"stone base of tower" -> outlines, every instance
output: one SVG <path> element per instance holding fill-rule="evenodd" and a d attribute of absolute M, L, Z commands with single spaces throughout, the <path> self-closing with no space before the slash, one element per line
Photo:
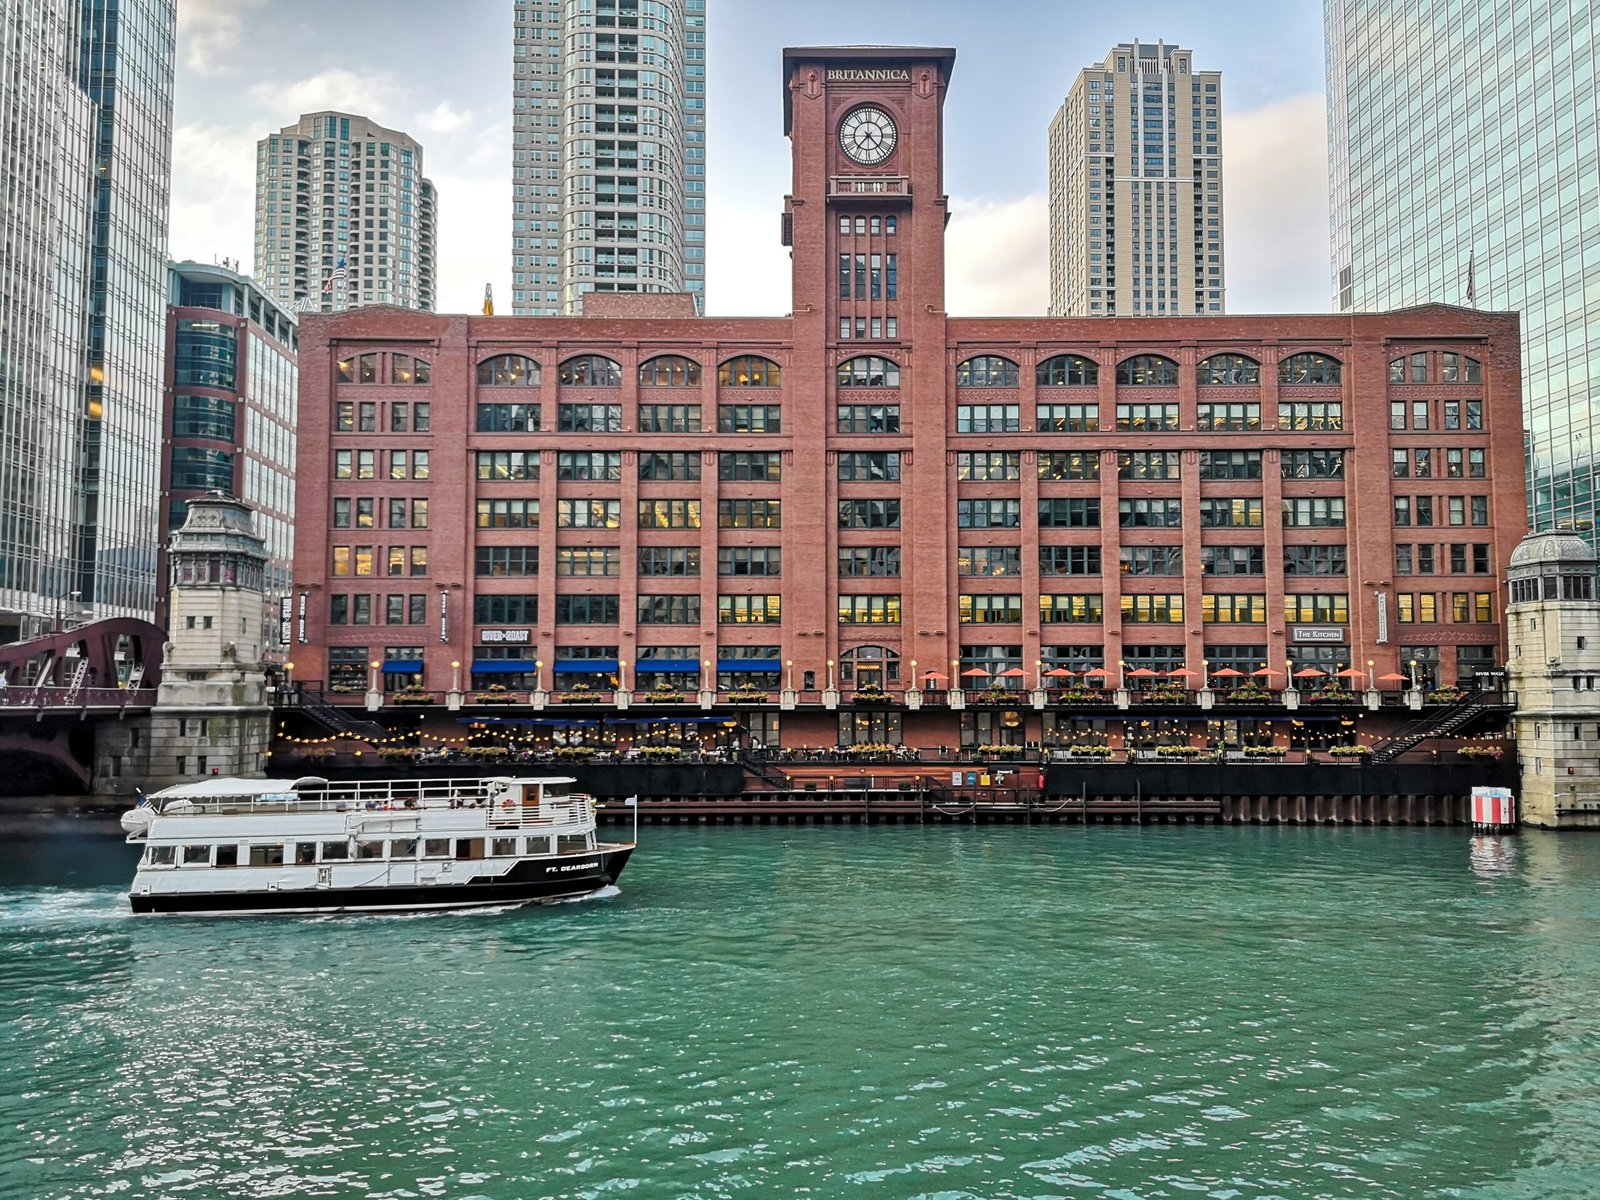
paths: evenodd
<path fill-rule="evenodd" d="M 1600 830 L 1600 790 L 1595 787 L 1596 780 L 1590 779 L 1587 787 L 1575 777 L 1542 778 L 1524 772 L 1519 796 L 1520 818 L 1525 826 L 1554 830 Z"/>

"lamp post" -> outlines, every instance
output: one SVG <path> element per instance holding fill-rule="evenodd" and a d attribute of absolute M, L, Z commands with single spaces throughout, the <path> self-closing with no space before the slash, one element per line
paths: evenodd
<path fill-rule="evenodd" d="M 627 660 L 623 659 L 619 659 L 618 663 L 619 669 L 618 677 L 619 689 L 622 691 L 628 691 L 627 672 Z"/>
<path fill-rule="evenodd" d="M 1367 660 L 1368 690 L 1375 690 L 1375 664 L 1374 660 Z"/>
<path fill-rule="evenodd" d="M 794 665 L 792 660 L 786 660 L 785 664 L 786 670 L 786 689 L 790 691 L 794 691 L 793 678 L 793 671 Z"/>
<path fill-rule="evenodd" d="M 291 661 L 286 661 L 284 665 L 285 669 L 285 688 L 292 691 L 293 685 L 293 672 L 296 665 Z"/>
<path fill-rule="evenodd" d="M 1208 660 L 1203 658 L 1201 661 L 1202 667 L 1202 690 L 1209 690 L 1209 664 Z"/>
<path fill-rule="evenodd" d="M 917 660 L 910 660 L 911 678 L 911 690 L 920 691 L 920 681 L 917 668 L 918 668 Z"/>
<path fill-rule="evenodd" d="M 534 673 L 535 677 L 535 691 L 542 691 L 542 660 L 536 660 Z"/>
<path fill-rule="evenodd" d="M 381 665 L 378 660 L 372 660 L 369 664 L 370 671 L 369 680 L 369 691 L 374 692 L 378 691 L 377 676 Z"/>
<path fill-rule="evenodd" d="M 835 661 L 831 659 L 827 659 L 827 690 L 832 691 L 835 689 L 834 676 Z"/>
<path fill-rule="evenodd" d="M 702 660 L 702 691 L 709 691 L 713 689 L 710 680 L 710 673 L 711 663 L 709 659 Z"/>
<path fill-rule="evenodd" d="M 451 662 L 452 672 L 452 678 L 451 691 L 459 691 L 459 676 L 461 664 L 459 660 L 454 660 Z"/>
<path fill-rule="evenodd" d="M 62 600 L 69 598 L 75 603 L 81 598 L 81 591 L 73 590 L 56 595 L 55 600 L 55 611 L 53 627 L 53 632 L 60 632 L 64 629 L 63 620 Z"/>
<path fill-rule="evenodd" d="M 1409 661 L 1412 690 L 1420 690 L 1419 661 L 1414 658 Z"/>

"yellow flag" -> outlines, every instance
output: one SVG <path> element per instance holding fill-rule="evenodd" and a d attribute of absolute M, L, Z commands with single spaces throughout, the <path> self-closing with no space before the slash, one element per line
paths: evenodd
<path fill-rule="evenodd" d="M 494 307 L 492 295 L 492 284 L 486 284 L 482 311 L 483 315 L 490 316 L 494 315 Z"/>

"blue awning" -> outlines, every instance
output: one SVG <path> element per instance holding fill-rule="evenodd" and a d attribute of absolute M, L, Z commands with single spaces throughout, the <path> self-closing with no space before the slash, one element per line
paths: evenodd
<path fill-rule="evenodd" d="M 384 663 L 382 669 L 383 674 L 413 674 L 420 673 L 423 669 L 423 660 L 392 660 Z"/>
<path fill-rule="evenodd" d="M 701 664 L 698 660 L 666 659 L 640 659 L 636 665 L 636 670 L 640 673 L 661 672 L 684 673 L 699 672 Z"/>
<path fill-rule="evenodd" d="M 536 669 L 536 660 L 528 659 L 486 659 L 473 661 L 471 670 L 475 674 L 497 674 L 530 673 Z"/>
<path fill-rule="evenodd" d="M 619 669 L 619 661 L 614 659 L 579 659 L 556 661 L 553 666 L 554 674 L 616 674 Z"/>
<path fill-rule="evenodd" d="M 776 672 L 781 669 L 782 663 L 781 659 L 719 659 L 717 666 L 718 672 Z"/>

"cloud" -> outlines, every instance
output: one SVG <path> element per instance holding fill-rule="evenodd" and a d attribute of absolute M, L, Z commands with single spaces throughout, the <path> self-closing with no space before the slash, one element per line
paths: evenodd
<path fill-rule="evenodd" d="M 221 257 L 238 258 L 248 271 L 253 252 L 255 132 L 193 121 L 174 130 L 172 166 L 172 204 L 168 250 L 174 259 L 208 262 Z"/>
<path fill-rule="evenodd" d="M 180 0 L 177 16 L 177 35 L 184 64 L 198 75 L 218 76 L 234 73 L 240 60 L 235 54 L 242 34 L 246 11 L 260 6 L 263 0 Z"/>
<path fill-rule="evenodd" d="M 356 71 L 341 67 L 334 67 L 292 82 L 263 81 L 250 87 L 250 97 L 261 109 L 283 114 L 274 128 L 294 123 L 301 114 L 325 110 L 334 110 L 359 114 L 391 127 L 391 119 L 384 114 L 404 99 L 405 90 L 393 74 L 376 71 Z"/>
<path fill-rule="evenodd" d="M 412 124 L 417 131 L 436 133 L 452 133 L 469 124 L 474 116 L 472 110 L 457 110 L 452 108 L 447 101 L 441 101 L 439 105 L 431 111 L 420 114 L 413 118 Z"/>
<path fill-rule="evenodd" d="M 951 198 L 952 217 L 947 231 L 946 308 L 954 316 L 1044 315 L 1049 295 L 1049 246 L 1046 199 L 1041 193 L 1010 200 L 996 200 L 980 197 L 967 200 Z"/>
<path fill-rule="evenodd" d="M 1321 92 L 1289 98 L 1245 113 L 1227 113 L 1224 122 L 1224 246 L 1228 312 L 1233 313 L 1264 312 L 1325 312 L 1331 308 L 1330 251 L 1325 108 Z"/>

